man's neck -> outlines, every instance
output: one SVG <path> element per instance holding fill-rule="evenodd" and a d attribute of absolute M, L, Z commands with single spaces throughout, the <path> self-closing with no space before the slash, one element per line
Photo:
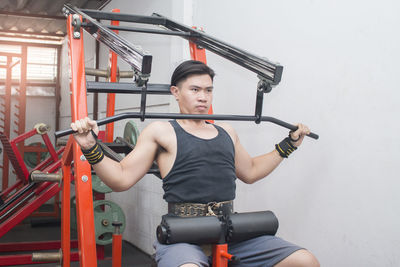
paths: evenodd
<path fill-rule="evenodd" d="M 203 127 L 207 125 L 205 120 L 196 120 L 185 119 L 181 120 L 177 120 L 180 125 L 185 126 L 192 128 L 199 128 Z"/>

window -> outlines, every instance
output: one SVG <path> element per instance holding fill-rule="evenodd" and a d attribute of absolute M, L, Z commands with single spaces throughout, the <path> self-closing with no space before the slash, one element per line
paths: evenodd
<path fill-rule="evenodd" d="M 27 83 L 41 83 L 41 86 L 27 86 L 27 95 L 55 96 L 55 86 L 43 86 L 44 83 L 53 84 L 56 82 L 57 74 L 57 48 L 49 47 L 45 47 L 27 46 Z M 17 45 L 8 45 L 0 44 L 0 52 L 15 53 L 20 54 L 22 50 L 21 46 Z M 4 82 L 6 78 L 6 68 L 0 68 L 0 93 L 4 94 L 5 85 Z M 18 64 L 12 68 L 12 79 L 17 82 L 20 80 L 21 66 L 22 65 Z M 0 56 L 0 64 L 5 65 L 7 61 L 7 56 Z M 12 94 L 16 94 L 15 86 L 13 86 Z M 20 60 L 18 57 L 13 58 L 13 62 Z"/>

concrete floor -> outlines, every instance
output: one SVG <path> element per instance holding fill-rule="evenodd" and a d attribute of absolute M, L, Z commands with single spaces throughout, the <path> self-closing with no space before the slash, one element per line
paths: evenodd
<path fill-rule="evenodd" d="M 31 224 L 29 219 L 12 229 L 6 234 L 0 238 L 0 243 L 15 242 L 39 241 L 60 240 L 61 232 L 60 226 L 58 222 L 43 224 Z M 122 258 L 122 266 L 149 267 L 151 266 L 151 260 L 150 256 L 144 253 L 126 241 L 123 241 Z M 99 260 L 97 266 L 102 267 L 111 266 L 111 262 L 112 248 L 110 244 L 105 247 L 105 260 Z M 58 266 L 53 263 L 48 263 L 50 264 L 20 265 L 18 266 L 30 266 L 41 267 Z M 78 262 L 71 262 L 71 267 L 76 267 L 80 266 Z M 11 255 L 19 253 L 0 253 L 0 255 Z M 76 239 L 76 233 L 72 232 L 71 237 Z M 23 254 L 28 254 L 32 252 L 23 252 Z"/>

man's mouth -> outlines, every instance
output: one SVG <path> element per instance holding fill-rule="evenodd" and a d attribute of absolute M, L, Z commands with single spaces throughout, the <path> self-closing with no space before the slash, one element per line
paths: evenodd
<path fill-rule="evenodd" d="M 208 109 L 208 107 L 204 105 L 199 105 L 197 106 L 196 107 L 196 108 L 201 110 Z"/>

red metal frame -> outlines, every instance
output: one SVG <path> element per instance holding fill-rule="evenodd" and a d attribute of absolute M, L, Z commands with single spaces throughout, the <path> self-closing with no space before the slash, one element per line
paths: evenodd
<path fill-rule="evenodd" d="M 1 224 L 0 231 L 0 237 L 2 236 L 18 224 L 25 218 L 56 194 L 61 189 L 58 185 L 53 183 L 51 186 L 47 186 L 43 185 L 35 189 L 35 190 L 39 195 L 34 196 L 33 199 L 29 200 L 27 204 L 22 207 L 11 216 L 7 220 Z"/>
<path fill-rule="evenodd" d="M 213 267 L 227 267 L 228 265 L 228 261 L 233 259 L 234 256 L 228 253 L 228 245 L 226 244 L 216 244 L 214 245 L 213 246 Z"/>
<path fill-rule="evenodd" d="M 91 178 L 91 168 L 88 162 L 81 160 L 82 153 L 78 145 L 71 136 L 66 147 L 62 160 L 62 167 L 64 171 L 62 206 L 62 240 L 63 266 L 70 266 L 71 254 L 69 245 L 70 241 L 70 194 L 69 190 L 70 184 L 67 182 L 70 178 L 70 163 L 74 161 L 76 204 L 79 258 L 80 266 L 89 266 L 93 267 L 97 266 L 95 236 L 94 219 L 93 200 Z M 87 116 L 86 80 L 85 75 L 83 38 L 73 39 L 74 29 L 72 25 L 73 15 L 69 15 L 67 20 L 68 42 L 69 51 L 71 80 L 70 79 L 71 108 L 72 122 Z M 83 36 L 82 28 L 79 36 Z M 82 22 L 82 17 L 78 17 Z"/>
<path fill-rule="evenodd" d="M 8 252 L 13 251 L 11 252 L 20 251 L 29 251 L 50 250 L 56 250 L 61 248 L 61 241 L 59 240 L 55 240 L 53 241 L 48 241 L 26 242 L 18 242 L 4 243 L 0 243 L 0 252 Z M 78 241 L 76 240 L 72 240 L 71 243 L 71 248 L 77 248 L 78 246 Z"/>
<path fill-rule="evenodd" d="M 112 267 L 121 267 L 122 255 L 122 235 L 120 234 L 113 234 L 112 241 Z"/>
<path fill-rule="evenodd" d="M 110 50 L 109 54 L 109 58 L 110 76 L 109 82 L 117 82 L 117 54 Z M 107 96 L 107 103 L 106 116 L 109 117 L 114 115 L 115 111 L 115 93 L 108 93 Z M 110 123 L 106 125 L 106 137 L 105 141 L 110 143 L 113 142 L 114 128 L 114 123 Z M 111 21 L 111 25 L 115 26 L 119 26 L 119 21 Z M 121 9 L 113 9 L 112 12 L 116 12 L 119 13 Z M 118 34 L 119 30 L 113 30 L 114 32 Z"/>
<path fill-rule="evenodd" d="M 6 71 L 5 91 L 4 98 L 4 111 L 2 111 L 5 117 L 0 119 L 5 123 L 2 126 L 3 132 L 8 138 L 10 137 L 11 127 L 11 96 L 12 74 L 12 67 L 16 66 L 12 62 L 12 57 L 21 57 L 21 54 L 5 53 L 1 53 L 2 56 L 7 56 Z M 8 188 L 9 170 L 9 161 L 7 156 L 4 152 L 3 157 L 3 164 L 1 167 L 3 168 L 2 177 L 2 192 Z"/>

